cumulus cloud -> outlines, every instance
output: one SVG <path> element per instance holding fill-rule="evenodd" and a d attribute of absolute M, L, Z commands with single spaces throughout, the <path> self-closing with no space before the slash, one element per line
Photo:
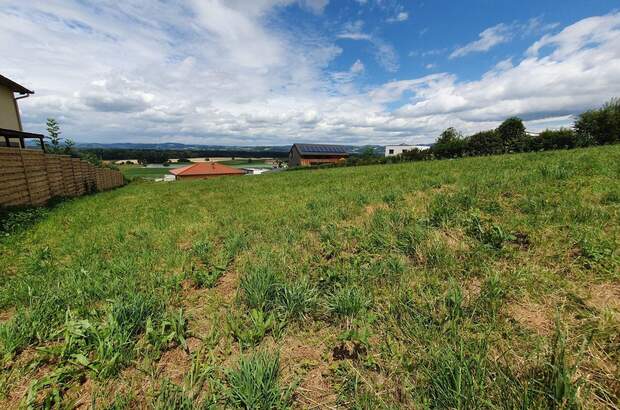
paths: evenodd
<path fill-rule="evenodd" d="M 274 13 L 295 3 L 311 14 L 323 11 L 320 6 L 314 9 L 305 2 L 289 0 L 187 0 L 183 2 L 153 2 L 149 0 L 85 2 L 81 0 L 50 0 L 43 2 L 5 1 L 0 11 L 0 45 L 4 74 L 36 90 L 36 95 L 20 102 L 26 130 L 43 131 L 46 116 L 60 119 L 65 135 L 81 141 L 180 142 L 210 144 L 286 144 L 300 140 L 349 143 L 430 142 L 449 125 L 468 132 L 494 127 L 509 115 L 524 116 L 530 129 L 566 125 L 574 114 L 620 94 L 620 13 L 588 18 L 546 36 L 542 31 L 523 56 L 501 61 L 476 80 L 465 82 L 452 73 L 435 73 L 419 78 L 402 78 L 372 86 L 357 81 L 367 70 L 361 58 L 341 73 L 330 68 L 346 46 L 344 39 L 369 42 L 376 54 L 397 68 L 398 56 L 388 43 L 383 44 L 359 22 L 352 22 L 331 36 L 297 27 L 283 28 L 274 23 Z"/>

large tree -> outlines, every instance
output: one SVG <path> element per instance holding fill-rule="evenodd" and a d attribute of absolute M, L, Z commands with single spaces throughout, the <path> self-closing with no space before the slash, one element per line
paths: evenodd
<path fill-rule="evenodd" d="M 521 142 L 526 138 L 526 130 L 522 120 L 517 117 L 511 117 L 506 120 L 498 127 L 497 131 L 502 141 L 505 151 L 520 150 Z"/>

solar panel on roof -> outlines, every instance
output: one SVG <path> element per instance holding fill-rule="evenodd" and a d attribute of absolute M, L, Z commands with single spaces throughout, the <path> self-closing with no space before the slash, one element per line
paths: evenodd
<path fill-rule="evenodd" d="M 310 144 L 297 144 L 298 150 L 299 148 L 300 153 L 307 153 L 305 154 L 314 153 L 330 153 L 339 154 L 347 152 L 346 147 L 342 146 L 334 145 Z"/>

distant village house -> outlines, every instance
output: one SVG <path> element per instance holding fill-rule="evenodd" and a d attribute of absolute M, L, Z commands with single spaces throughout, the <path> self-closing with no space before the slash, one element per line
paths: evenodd
<path fill-rule="evenodd" d="M 397 156 L 415 149 L 421 150 L 425 150 L 431 148 L 426 145 L 410 145 L 405 143 L 397 145 L 387 145 L 385 148 L 385 157 Z"/>
<path fill-rule="evenodd" d="M 39 141 L 42 148 L 44 149 L 43 141 L 44 135 L 23 132 L 21 119 L 17 101 L 20 99 L 25 98 L 34 93 L 34 92 L 15 82 L 6 77 L 0 75 L 0 144 L 9 147 L 13 147 L 26 148 L 26 139 L 35 139 Z"/>
<path fill-rule="evenodd" d="M 337 163 L 346 160 L 349 156 L 346 147 L 337 145 L 315 144 L 294 144 L 289 152 L 289 167 L 308 166 L 318 165 L 332 163 Z"/>

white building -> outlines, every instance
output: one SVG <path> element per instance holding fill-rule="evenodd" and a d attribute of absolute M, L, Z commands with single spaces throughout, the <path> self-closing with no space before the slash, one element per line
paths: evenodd
<path fill-rule="evenodd" d="M 404 143 L 397 145 L 387 145 L 385 148 L 385 157 L 396 156 L 414 149 L 423 150 L 429 149 L 429 146 L 425 145 L 409 145 Z"/>
<path fill-rule="evenodd" d="M 259 175 L 272 170 L 269 168 L 242 168 L 246 173 L 246 175 Z"/>

